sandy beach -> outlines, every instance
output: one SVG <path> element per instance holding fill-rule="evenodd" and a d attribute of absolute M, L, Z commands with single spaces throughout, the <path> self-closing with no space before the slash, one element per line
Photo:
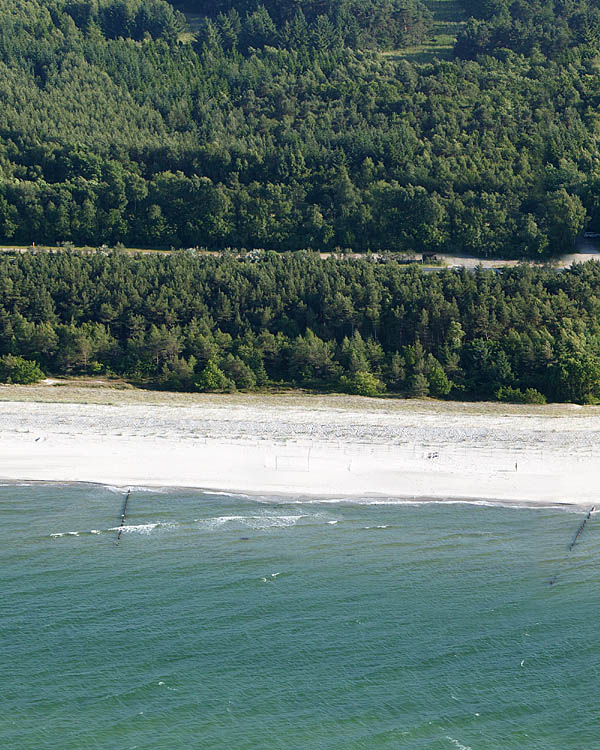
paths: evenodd
<path fill-rule="evenodd" d="M 598 499 L 600 468 L 600 409 L 596 407 L 557 406 L 531 407 L 496 404 L 465 404 L 336 396 L 235 394 L 231 395 L 173 394 L 49 383 L 31 387 L 0 386 L 0 479 L 4 481 L 36 480 L 60 482 L 94 482 L 118 486 L 175 486 L 252 493 L 358 499 L 458 499 L 508 503 L 593 505 Z"/>

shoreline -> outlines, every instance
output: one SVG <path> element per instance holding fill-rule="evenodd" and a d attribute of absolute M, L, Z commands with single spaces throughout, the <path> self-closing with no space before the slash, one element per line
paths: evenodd
<path fill-rule="evenodd" d="M 473 505 L 481 507 L 499 507 L 513 509 L 559 510 L 576 512 L 590 510 L 588 503 L 550 501 L 546 502 L 530 500 L 466 497 L 394 496 L 366 495 L 341 497 L 332 495 L 302 495 L 282 492 L 272 495 L 255 491 L 244 491 L 196 486 L 158 485 L 118 485 L 97 481 L 26 479 L 0 479 L 0 487 L 35 487 L 46 486 L 54 488 L 66 487 L 71 488 L 84 487 L 105 489 L 117 495 L 141 493 L 150 493 L 165 494 L 181 492 L 213 496 L 233 497 L 257 501 L 265 505 L 335 505 L 339 504 L 365 506 L 378 506 L 455 505 Z"/>
<path fill-rule="evenodd" d="M 513 405 L 379 400 L 345 396 L 277 395 L 187 395 L 44 384 L 30 388 L 7 386 L 0 388 L 0 482 L 92 483 L 106 486 L 183 489 L 257 496 L 272 496 L 328 502 L 339 499 L 345 502 L 396 503 L 447 502 L 529 507 L 586 508 L 597 503 L 596 479 L 600 473 L 600 409 L 593 407 L 517 407 Z"/>

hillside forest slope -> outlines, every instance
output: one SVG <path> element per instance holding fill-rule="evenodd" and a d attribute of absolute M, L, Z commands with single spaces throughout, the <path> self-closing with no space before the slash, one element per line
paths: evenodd
<path fill-rule="evenodd" d="M 182 0 L 176 7 L 162 0 L 0 0 L 0 244 L 74 242 L 79 245 L 124 244 L 141 247 L 263 248 L 284 251 L 298 248 L 454 252 L 481 256 L 546 257 L 570 250 L 579 233 L 600 229 L 599 78 L 600 0 L 572 3 L 549 0 L 455 0 L 457 39 L 444 58 L 423 60 L 413 50 L 435 45 L 441 2 L 414 0 Z M 183 13 L 194 20 L 193 34 Z"/>

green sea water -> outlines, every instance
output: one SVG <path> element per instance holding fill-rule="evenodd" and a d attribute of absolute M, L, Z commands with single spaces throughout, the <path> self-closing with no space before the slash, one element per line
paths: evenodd
<path fill-rule="evenodd" d="M 331 750 L 398 748 L 437 750 L 571 750 L 600 748 L 599 692 L 600 684 L 600 518 L 593 516 L 571 552 L 569 546 L 584 514 L 567 510 L 490 507 L 483 505 L 331 502 L 133 489 L 124 532 L 116 545 L 124 492 L 100 486 L 0 486 L 0 655 L 2 695 L 0 746 L 12 749 L 219 749 L 321 748 Z"/>

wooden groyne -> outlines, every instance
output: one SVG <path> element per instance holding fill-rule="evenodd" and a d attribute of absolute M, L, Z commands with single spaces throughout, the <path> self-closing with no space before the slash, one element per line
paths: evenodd
<path fill-rule="evenodd" d="M 584 530 L 586 524 L 590 518 L 592 513 L 595 509 L 594 505 L 588 512 L 585 517 L 583 521 L 577 531 L 569 547 L 569 551 L 571 551 Z"/>
<path fill-rule="evenodd" d="M 590 519 L 592 514 L 595 510 L 595 506 L 593 506 L 587 513 L 584 519 L 580 525 L 569 546 L 568 551 L 572 551 L 573 548 L 582 534 L 587 523 Z M 556 573 L 549 582 L 550 587 L 556 583 L 558 576 Z"/>
<path fill-rule="evenodd" d="M 117 545 L 121 538 L 122 533 L 126 518 L 127 508 L 129 500 L 131 494 L 131 490 L 129 489 L 125 498 L 121 516 L 121 521 L 116 542 Z"/>

